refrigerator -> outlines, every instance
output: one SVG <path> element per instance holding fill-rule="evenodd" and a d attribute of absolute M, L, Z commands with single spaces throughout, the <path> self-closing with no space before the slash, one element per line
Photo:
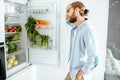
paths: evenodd
<path fill-rule="evenodd" d="M 59 66 L 59 16 L 58 18 L 59 12 L 59 8 L 57 4 L 58 4 L 57 2 L 45 3 L 30 3 L 29 1 L 25 0 L 4 0 L 4 25 L 5 33 L 4 31 L 5 45 L 5 63 L 6 79 L 10 77 L 20 71 L 25 69 L 27 67 L 34 64 L 35 65 L 44 64 L 46 65 Z"/>

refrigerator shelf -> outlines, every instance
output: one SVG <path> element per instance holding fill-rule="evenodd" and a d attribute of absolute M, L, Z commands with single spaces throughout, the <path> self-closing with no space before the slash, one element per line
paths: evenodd
<path fill-rule="evenodd" d="M 7 32 L 4 34 L 14 34 L 19 33 L 21 32 Z"/>
<path fill-rule="evenodd" d="M 21 24 L 21 22 L 5 22 L 5 24 Z"/>
<path fill-rule="evenodd" d="M 10 18 L 8 17 L 20 18 L 18 15 L 6 15 L 5 17 Z"/>
<path fill-rule="evenodd" d="M 25 51 L 26 50 L 23 49 L 19 50 L 15 52 L 8 54 L 7 53 L 7 58 L 8 58 L 14 55 L 17 55 L 25 53 Z"/>
<path fill-rule="evenodd" d="M 7 44 L 13 43 L 17 43 L 21 41 L 19 40 L 15 41 L 7 42 Z"/>

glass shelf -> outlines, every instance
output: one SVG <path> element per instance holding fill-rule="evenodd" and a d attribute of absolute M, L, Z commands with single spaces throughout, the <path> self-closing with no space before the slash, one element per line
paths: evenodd
<path fill-rule="evenodd" d="M 19 33 L 21 32 L 7 32 L 4 34 L 14 34 Z"/>
<path fill-rule="evenodd" d="M 14 14 L 6 14 L 5 17 L 10 18 L 8 17 L 20 18 L 18 15 L 20 14 L 15 15 L 17 14 L 12 15 Z"/>
<path fill-rule="evenodd" d="M 19 22 L 5 22 L 5 24 L 22 24 Z"/>
<path fill-rule="evenodd" d="M 11 57 L 9 56 L 17 55 L 25 53 L 25 49 L 22 49 L 15 52 L 11 53 L 8 54 L 7 52 L 7 58 Z"/>
<path fill-rule="evenodd" d="M 7 44 L 13 43 L 17 43 L 21 41 L 19 40 L 15 41 L 7 42 Z"/>

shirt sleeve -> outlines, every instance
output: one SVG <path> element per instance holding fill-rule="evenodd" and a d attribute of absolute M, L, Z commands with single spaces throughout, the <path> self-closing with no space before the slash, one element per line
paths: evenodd
<path fill-rule="evenodd" d="M 95 37 L 92 31 L 86 31 L 84 34 L 83 39 L 85 46 L 85 54 L 87 57 L 87 61 L 86 62 L 81 69 L 82 70 L 86 73 L 89 73 L 90 70 L 92 70 L 90 69 L 94 67 L 94 63 L 97 56 L 97 51 L 96 44 Z"/>

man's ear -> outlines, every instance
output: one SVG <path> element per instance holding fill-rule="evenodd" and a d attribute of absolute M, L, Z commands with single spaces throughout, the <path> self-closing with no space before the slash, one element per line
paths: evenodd
<path fill-rule="evenodd" d="M 78 15 L 80 15 L 80 10 L 77 6 L 77 8 L 75 8 L 75 13 L 76 17 Z"/>

